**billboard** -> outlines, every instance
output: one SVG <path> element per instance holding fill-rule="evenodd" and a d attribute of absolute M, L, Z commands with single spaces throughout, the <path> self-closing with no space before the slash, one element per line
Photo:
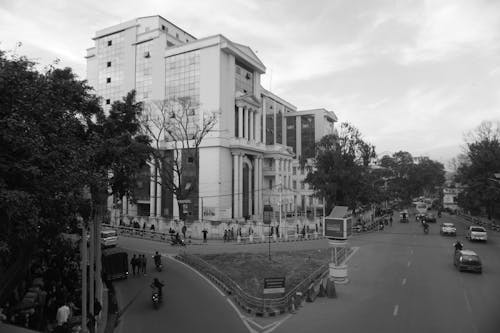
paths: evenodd
<path fill-rule="evenodd" d="M 324 228 L 324 234 L 327 238 L 340 240 L 344 240 L 351 236 L 352 232 L 352 220 L 350 214 L 347 209 L 347 207 L 341 206 L 336 206 L 334 208 L 329 216 L 325 217 Z"/>

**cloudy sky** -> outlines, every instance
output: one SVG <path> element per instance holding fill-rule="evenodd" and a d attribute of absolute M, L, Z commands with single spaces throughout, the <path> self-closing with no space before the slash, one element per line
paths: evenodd
<path fill-rule="evenodd" d="M 71 66 L 81 77 L 85 78 L 85 49 L 92 46 L 95 31 L 139 16 L 160 15 L 198 38 L 220 33 L 232 40 L 252 47 L 267 67 L 267 73 L 262 79 L 262 85 L 302 109 L 323 107 L 336 113 L 340 122 L 349 122 L 361 130 L 367 140 L 374 144 L 379 154 L 404 150 L 416 155 L 426 155 L 444 162 L 459 153 L 465 133 L 475 128 L 483 120 L 500 121 L 500 0 L 409 1 L 405 0 L 308 0 L 222 0 L 218 1 L 200 0 L 125 0 L 113 1 L 91 0 L 68 1 L 62 0 L 0 0 L 0 48 L 27 55 L 46 65 L 58 57 L 63 65 Z M 22 47 L 15 49 L 18 41 L 23 43 Z"/>

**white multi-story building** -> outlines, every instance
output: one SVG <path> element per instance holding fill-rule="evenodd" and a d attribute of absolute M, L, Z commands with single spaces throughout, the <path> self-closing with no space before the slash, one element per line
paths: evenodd
<path fill-rule="evenodd" d="M 261 87 L 260 76 L 266 72 L 265 66 L 249 47 L 232 41 L 222 35 L 217 35 L 198 39 L 160 16 L 150 16 L 136 19 L 98 31 L 94 38 L 95 46 L 87 50 L 87 78 L 89 83 L 102 98 L 103 108 L 108 111 L 113 101 L 120 99 L 133 89 L 137 91 L 137 99 L 146 104 L 178 97 L 188 96 L 199 106 L 194 111 L 197 115 L 215 111 L 218 115 L 217 123 L 201 144 L 199 152 L 199 177 L 198 186 L 190 196 L 190 203 L 185 204 L 186 219 L 193 221 L 202 217 L 206 220 L 240 220 L 244 218 L 262 219 L 264 206 L 269 204 L 275 211 L 291 212 L 296 210 L 297 192 L 292 185 L 292 166 L 297 164 L 297 157 L 307 151 L 310 156 L 314 141 L 334 130 L 335 115 L 323 109 L 306 111 L 297 111 L 296 107 Z M 134 205 L 123 197 L 121 211 L 122 216 L 146 216 L 156 219 L 176 219 L 179 215 L 176 198 L 156 181 L 153 167 L 145 173 L 147 181 L 137 185 L 143 190 Z M 314 123 L 313 135 L 303 136 L 305 128 Z M 295 124 L 295 134 L 288 133 L 288 122 Z"/>

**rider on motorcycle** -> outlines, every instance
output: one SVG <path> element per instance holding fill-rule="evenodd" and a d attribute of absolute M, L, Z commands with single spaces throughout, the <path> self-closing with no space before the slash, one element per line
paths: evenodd
<path fill-rule="evenodd" d="M 429 225 L 425 219 L 422 221 L 423 229 L 424 227 L 424 232 L 427 232 L 429 228 Z"/>
<path fill-rule="evenodd" d="M 458 240 L 454 243 L 455 251 L 460 251 L 464 248 L 463 247 L 462 243 Z"/>
<path fill-rule="evenodd" d="M 151 288 L 155 288 L 159 291 L 158 292 L 159 299 L 162 299 L 162 288 L 164 285 L 163 283 L 158 280 L 158 278 L 154 278 L 154 279 L 151 285 Z"/>

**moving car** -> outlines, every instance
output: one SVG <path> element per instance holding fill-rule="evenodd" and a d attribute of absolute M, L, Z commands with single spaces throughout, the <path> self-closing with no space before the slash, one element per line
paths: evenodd
<path fill-rule="evenodd" d="M 116 230 L 112 229 L 106 229 L 101 231 L 101 246 L 104 248 L 109 247 L 113 247 L 117 245 L 118 235 Z"/>
<path fill-rule="evenodd" d="M 400 222 L 403 223 L 408 223 L 409 221 L 409 216 L 408 211 L 405 210 L 400 212 Z"/>
<path fill-rule="evenodd" d="M 455 252 L 454 260 L 454 264 L 459 271 L 466 270 L 482 273 L 482 264 L 480 259 L 478 255 L 474 251 L 468 250 L 461 250 Z"/>
<path fill-rule="evenodd" d="M 435 215 L 431 213 L 426 213 L 424 219 L 425 217 L 425 220 L 429 223 L 436 223 L 436 219 Z"/>
<path fill-rule="evenodd" d="M 471 241 L 478 240 L 486 242 L 487 240 L 487 234 L 486 229 L 480 226 L 470 226 L 467 231 L 466 234 L 466 238 L 467 238 Z"/>
<path fill-rule="evenodd" d="M 456 228 L 454 224 L 452 223 L 443 223 L 442 222 L 440 231 L 441 235 L 449 235 L 456 236 Z"/>

